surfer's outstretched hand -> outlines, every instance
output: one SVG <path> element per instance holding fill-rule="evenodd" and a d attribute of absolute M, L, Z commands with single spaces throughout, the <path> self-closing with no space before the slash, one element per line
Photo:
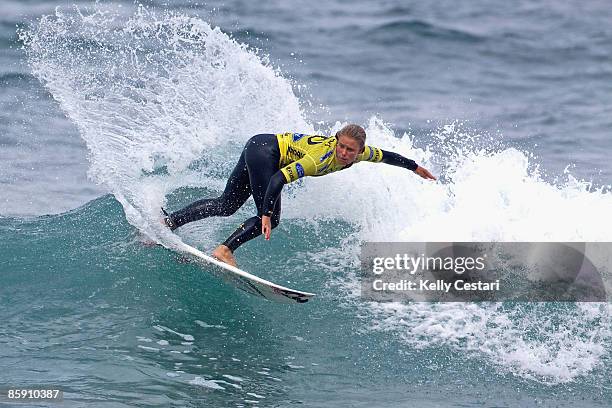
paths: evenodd
<path fill-rule="evenodd" d="M 271 220 L 270 216 L 262 215 L 262 235 L 263 233 L 265 239 L 268 240 L 270 239 L 271 231 L 272 230 L 271 225 Z"/>
<path fill-rule="evenodd" d="M 423 178 L 426 179 L 436 180 L 436 178 L 426 169 L 420 166 L 419 166 L 413 171 L 417 174 Z"/>

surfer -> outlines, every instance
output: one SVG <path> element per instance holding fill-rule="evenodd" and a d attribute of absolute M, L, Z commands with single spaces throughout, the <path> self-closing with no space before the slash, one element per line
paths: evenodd
<path fill-rule="evenodd" d="M 366 145 L 366 131 L 360 126 L 351 124 L 344 127 L 332 137 L 294 133 L 270 134 L 259 134 L 252 137 L 246 144 L 221 196 L 216 198 L 199 200 L 178 211 L 169 214 L 162 209 L 165 215 L 163 223 L 173 230 L 185 224 L 211 216 L 229 216 L 235 213 L 252 194 L 257 208 L 257 215 L 248 219 L 220 245 L 212 252 L 214 257 L 233 266 L 237 266 L 233 253 L 242 244 L 262 234 L 266 240 L 270 239 L 271 231 L 279 224 L 281 208 L 281 192 L 284 185 L 306 176 L 321 176 L 351 167 L 355 163 L 362 161 L 380 162 L 409 169 L 425 179 L 436 179 L 428 170 L 418 165 L 413 161 L 393 152 Z"/>

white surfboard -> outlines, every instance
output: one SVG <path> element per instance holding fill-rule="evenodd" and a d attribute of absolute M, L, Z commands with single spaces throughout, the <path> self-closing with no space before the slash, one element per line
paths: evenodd
<path fill-rule="evenodd" d="M 232 266 L 218 260 L 205 254 L 199 250 L 191 246 L 181 242 L 178 249 L 191 256 L 189 257 L 231 285 L 250 294 L 270 300 L 283 303 L 305 303 L 316 294 L 292 289 L 276 284 Z"/>

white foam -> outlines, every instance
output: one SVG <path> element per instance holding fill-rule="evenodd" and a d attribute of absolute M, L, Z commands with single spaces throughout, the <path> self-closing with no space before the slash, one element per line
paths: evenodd
<path fill-rule="evenodd" d="M 236 376 L 229 375 L 225 374 L 227 375 L 223 375 L 223 377 L 227 378 L 233 381 L 241 382 L 245 380 L 244 379 L 240 377 Z"/>
<path fill-rule="evenodd" d="M 287 364 L 288 367 L 290 368 L 297 369 L 301 369 L 305 367 L 301 365 L 299 365 Z"/>
<path fill-rule="evenodd" d="M 461 355 L 486 362 L 496 367 L 501 371 L 548 384 L 571 382 L 588 375 L 606 362 L 610 352 L 608 344 L 612 338 L 612 311 L 608 303 L 521 303 L 513 305 L 506 305 L 499 303 L 388 303 L 364 302 L 359 299 L 360 282 L 354 271 L 359 267 L 353 263 L 359 252 L 352 246 L 345 251 L 345 270 L 352 271 L 352 275 L 339 277 L 335 274 L 330 273 L 330 279 L 336 290 L 346 293 L 345 302 L 352 310 L 356 308 L 371 330 L 387 332 L 397 336 L 412 349 L 421 349 L 445 347 L 458 351 Z"/>
<path fill-rule="evenodd" d="M 461 349 L 478 358 L 487 358 L 490 362 L 518 375 L 548 383 L 568 382 L 587 374 L 600 364 L 606 354 L 605 345 L 610 336 L 610 322 L 608 306 L 595 304 L 564 305 L 560 307 L 559 316 L 551 316 L 550 304 L 529 303 L 518 306 L 514 309 L 497 304 L 450 304 L 370 305 L 374 308 L 389 308 L 378 316 L 386 316 L 379 321 L 379 329 L 387 330 L 393 326 L 401 332 L 404 339 L 413 346 L 422 348 L 442 344 Z M 595 324 L 599 318 L 606 317 L 602 325 Z M 555 318 L 555 324 L 550 323 Z"/>
<path fill-rule="evenodd" d="M 479 147 L 475 136 L 465 142 L 436 148 L 446 152 L 444 182 L 426 182 L 403 170 L 377 165 L 357 165 L 349 171 L 331 175 L 335 189 L 325 189 L 325 185 L 305 181 L 303 193 L 308 194 L 309 200 L 342 203 L 335 206 L 319 206 L 310 216 L 323 215 L 347 221 L 355 226 L 355 233 L 346 239 L 344 245 L 309 255 L 309 263 L 326 272 L 337 290 L 345 292 L 345 302 L 351 303 L 360 295 L 360 281 L 354 271 L 358 269 L 359 242 L 369 241 L 609 241 L 612 219 L 607 215 L 612 205 L 612 194 L 566 174 L 554 184 L 543 180 L 531 155 L 512 148 Z M 551 307 L 528 304 L 526 309 L 511 310 L 496 304 L 382 304 L 357 302 L 373 329 L 396 332 L 410 347 L 430 347 L 443 344 L 466 352 L 474 358 L 483 359 L 505 371 L 546 383 L 567 382 L 588 374 L 602 364 L 610 353 L 606 345 L 612 338 L 609 304 L 593 304 Z M 431 151 L 414 148 L 416 136 L 391 137 L 389 128 L 374 118 L 367 130 L 373 144 L 402 153 L 439 174 Z M 442 144 L 463 135 L 455 126 L 440 130 Z M 608 292 L 612 287 L 609 271 L 603 270 L 603 276 Z M 291 205 L 290 216 L 298 216 L 302 208 Z M 523 334 L 524 327 L 530 327 L 536 334 L 534 338 Z M 547 321 L 559 321 L 559 327 L 548 327 Z M 355 190 L 369 193 L 355 195 Z"/>
<path fill-rule="evenodd" d="M 215 380 L 216 383 L 220 384 L 224 384 L 232 387 L 236 389 L 242 389 L 242 386 L 238 384 L 236 384 L 222 380 Z"/>
<path fill-rule="evenodd" d="M 151 239 L 171 247 L 177 238 L 159 223 L 159 210 L 168 192 L 185 185 L 220 189 L 225 182 L 205 175 L 213 169 L 231 169 L 246 139 L 255 134 L 287 129 L 313 130 L 303 119 L 298 100 L 293 93 L 291 84 L 261 56 L 198 18 L 163 12 L 157 13 L 140 6 L 130 15 L 113 7 L 96 5 L 80 10 L 59 7 L 54 15 L 44 16 L 31 30 L 20 33 L 33 74 L 46 85 L 67 115 L 77 125 L 90 153 L 90 177 L 113 193 L 123 206 L 128 221 Z M 190 163 L 206 155 L 206 167 L 195 173 L 187 168 Z M 163 167 L 168 172 L 154 173 Z"/>
<path fill-rule="evenodd" d="M 224 390 L 225 388 L 217 384 L 215 380 L 207 380 L 201 377 L 197 376 L 195 378 L 189 381 L 189 384 L 195 385 L 212 389 L 220 390 Z"/>
<path fill-rule="evenodd" d="M 192 335 L 180 333 L 164 326 L 158 325 L 157 325 L 153 327 L 155 328 L 155 329 L 162 332 L 166 332 L 174 334 L 184 339 L 185 341 L 190 342 L 194 341 L 194 337 Z"/>
<path fill-rule="evenodd" d="M 195 323 L 204 328 L 214 328 L 225 329 L 228 327 L 221 325 L 214 325 L 208 324 L 202 321 L 198 320 L 196 320 Z"/>
<path fill-rule="evenodd" d="M 158 348 L 150 347 L 139 345 L 138 344 L 138 348 L 140 348 L 147 351 L 156 352 L 160 351 L 160 349 Z"/>

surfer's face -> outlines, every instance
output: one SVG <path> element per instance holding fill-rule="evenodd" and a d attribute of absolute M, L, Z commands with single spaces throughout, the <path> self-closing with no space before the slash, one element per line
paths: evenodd
<path fill-rule="evenodd" d="M 341 165 L 346 166 L 354 162 L 359 154 L 363 151 L 363 148 L 359 142 L 350 136 L 340 135 L 337 142 L 336 149 L 336 159 Z"/>

